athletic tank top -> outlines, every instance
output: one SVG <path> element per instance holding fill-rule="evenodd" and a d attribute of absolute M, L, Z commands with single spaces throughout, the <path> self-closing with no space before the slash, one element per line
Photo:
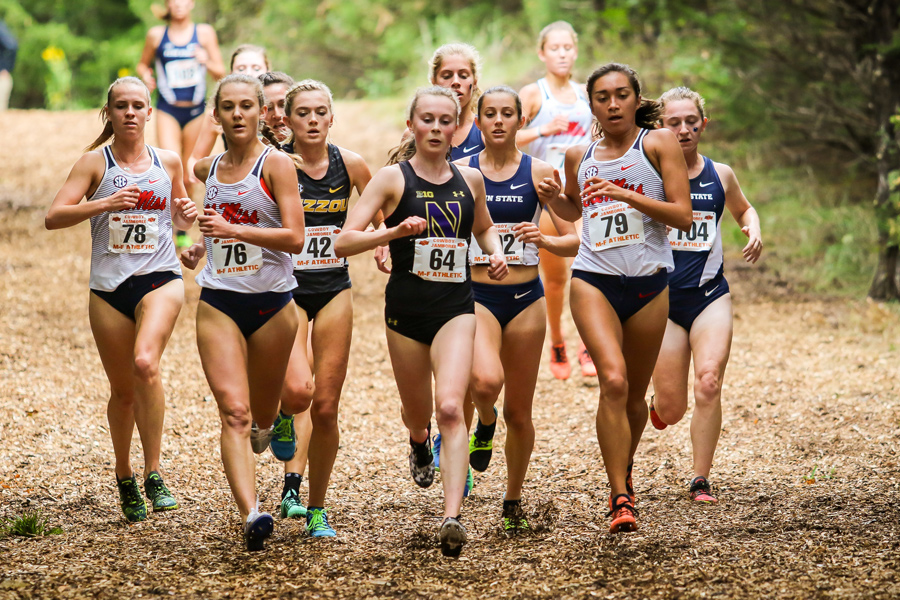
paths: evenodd
<path fill-rule="evenodd" d="M 712 160 L 703 156 L 704 168 L 698 176 L 690 180 L 691 195 L 693 214 L 693 223 L 689 232 L 672 229 L 668 234 L 673 253 L 675 270 L 669 277 L 671 288 L 694 288 L 702 286 L 723 273 L 723 251 L 721 241 L 721 219 L 725 205 L 725 192 Z"/>
<path fill-rule="evenodd" d="M 564 114 L 569 118 L 569 126 L 566 132 L 551 136 L 539 137 L 528 146 L 525 152 L 549 163 L 560 172 L 561 179 L 565 178 L 564 168 L 565 152 L 570 146 L 590 143 L 593 118 L 585 91 L 571 81 L 570 86 L 575 91 L 577 99 L 574 104 L 563 104 L 550 91 L 545 77 L 537 81 L 541 99 L 541 106 L 537 114 L 528 125 L 528 127 L 539 127 L 552 121 L 557 115 Z"/>
<path fill-rule="evenodd" d="M 295 294 L 308 294 L 338 291 L 351 287 L 346 259 L 337 258 L 334 251 L 334 243 L 337 235 L 343 227 L 346 220 L 351 189 L 351 181 L 339 148 L 328 143 L 329 166 L 322 179 L 314 179 L 298 168 L 297 173 L 305 219 L 305 233 L 304 252 L 293 256 L 294 273 L 298 284 Z M 286 151 L 293 152 L 293 144 L 287 144 Z"/>
<path fill-rule="evenodd" d="M 289 254 L 257 246 L 239 240 L 205 237 L 207 263 L 196 279 L 197 284 L 205 288 L 245 293 L 286 292 L 296 287 Z M 263 180 L 263 163 L 272 149 L 266 148 L 245 178 L 238 182 L 229 184 L 220 182 L 216 175 L 216 169 L 224 153 L 214 157 L 206 182 L 207 193 L 204 202 L 204 208 L 212 208 L 221 214 L 226 221 L 244 226 L 278 228 L 282 227 L 280 211 Z"/>
<path fill-rule="evenodd" d="M 492 219 L 498 231 L 508 265 L 537 265 L 539 261 L 538 247 L 532 243 L 523 244 L 517 241 L 510 227 L 522 222 L 539 223 L 542 208 L 532 178 L 532 156 L 522 153 L 519 167 L 513 177 L 501 182 L 497 182 L 484 176 L 486 192 L 486 203 Z M 470 264 L 487 264 L 488 255 L 484 254 L 473 237 L 470 247 Z M 469 166 L 480 171 L 480 153 L 469 158 Z"/>
<path fill-rule="evenodd" d="M 472 125 L 466 138 L 463 143 L 458 146 L 451 147 L 451 161 L 455 161 L 478 153 L 485 148 L 482 134 L 473 121 Z"/>
<path fill-rule="evenodd" d="M 386 302 L 396 309 L 409 314 L 444 314 L 473 305 L 470 271 L 466 255 L 447 251 L 426 258 L 437 260 L 437 269 L 462 270 L 464 274 L 463 282 L 426 280 L 413 272 L 417 244 L 425 248 L 429 238 L 444 238 L 457 241 L 452 246 L 460 244 L 463 252 L 471 236 L 471 230 L 474 219 L 474 197 L 457 167 L 451 163 L 452 176 L 446 183 L 434 184 L 419 177 L 407 160 L 398 163 L 404 178 L 404 191 L 394 212 L 384 220 L 388 227 L 397 226 L 409 216 L 418 216 L 427 220 L 427 227 L 422 234 L 394 239 L 389 242 L 392 263 L 391 274 L 385 290 Z"/>
<path fill-rule="evenodd" d="M 622 202 L 605 197 L 598 197 L 583 203 L 583 232 L 581 244 L 572 268 L 585 271 L 633 277 L 651 275 L 664 266 L 669 273 L 674 269 L 672 254 L 667 236 L 666 226 Z M 662 179 L 644 154 L 643 141 L 649 130 L 641 129 L 634 143 L 623 156 L 609 161 L 598 161 L 594 157 L 597 140 L 590 145 L 578 169 L 578 189 L 584 189 L 586 180 L 595 176 L 608 180 L 618 186 L 660 201 L 666 200 Z"/>
<path fill-rule="evenodd" d="M 126 171 L 117 164 L 109 145 L 101 149 L 105 162 L 105 171 L 99 186 L 88 201 L 109 197 L 128 185 L 137 185 L 141 190 L 137 204 L 132 209 L 114 212 L 105 212 L 90 218 L 92 242 L 91 266 L 89 287 L 94 290 L 112 292 L 130 276 L 169 271 L 181 274 L 181 270 L 172 237 L 171 206 L 172 183 L 154 148 L 147 146 L 151 159 L 151 167 L 143 173 L 137 174 Z"/>
<path fill-rule="evenodd" d="M 201 47 L 198 37 L 196 24 L 191 37 L 187 45 L 179 46 L 170 41 L 168 26 L 156 51 L 156 70 L 157 88 L 161 96 L 170 104 L 180 101 L 189 101 L 195 104 L 201 104 L 205 101 L 206 85 L 206 67 L 197 61 L 195 57 L 196 50 Z"/>

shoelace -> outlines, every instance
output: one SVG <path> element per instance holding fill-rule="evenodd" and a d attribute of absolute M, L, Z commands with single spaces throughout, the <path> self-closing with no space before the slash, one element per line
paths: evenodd
<path fill-rule="evenodd" d="M 483 449 L 492 448 L 492 440 L 487 440 L 485 441 L 481 440 L 476 436 L 472 444 L 474 448 Z"/>
<path fill-rule="evenodd" d="M 708 494 L 711 494 L 711 487 L 706 479 L 701 478 L 692 483 L 690 490 L 690 494 L 693 496 L 701 492 Z"/>
<path fill-rule="evenodd" d="M 135 483 L 129 480 L 126 480 L 129 484 L 122 487 L 124 499 L 126 504 L 131 505 L 141 504 L 142 500 L 139 489 Z"/>
<path fill-rule="evenodd" d="M 567 362 L 566 350 L 565 347 L 559 346 L 553 346 L 552 349 L 554 356 L 553 362 L 562 363 Z"/>
<path fill-rule="evenodd" d="M 293 422 L 293 417 L 286 418 L 282 417 L 274 428 L 274 435 L 281 441 L 287 441 L 292 439 L 291 430 L 291 426 Z"/>
<path fill-rule="evenodd" d="M 330 528 L 325 511 L 314 511 L 310 522 L 309 531 L 315 531 L 320 530 L 326 528 Z"/>
<path fill-rule="evenodd" d="M 627 510 L 632 513 L 633 516 L 637 517 L 639 511 L 628 501 L 623 501 L 612 508 L 606 515 L 608 517 L 618 517 L 618 513 L 622 510 Z"/>
<path fill-rule="evenodd" d="M 144 487 L 148 488 L 148 495 L 152 494 L 155 496 L 161 495 L 170 496 L 172 495 L 161 478 L 154 478 L 150 477 Z"/>

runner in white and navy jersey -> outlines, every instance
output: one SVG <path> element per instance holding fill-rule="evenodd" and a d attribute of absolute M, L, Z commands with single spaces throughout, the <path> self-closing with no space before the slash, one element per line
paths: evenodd
<path fill-rule="evenodd" d="M 665 329 L 668 310 L 667 274 L 674 268 L 665 226 L 688 230 L 691 223 L 689 187 L 684 160 L 674 136 L 667 130 L 655 130 L 659 112 L 658 103 L 641 98 L 638 76 L 629 66 L 611 63 L 594 71 L 588 79 L 587 90 L 593 113 L 602 128 L 602 136 L 589 146 L 573 147 L 566 152 L 566 191 L 554 205 L 562 217 L 573 221 L 583 217 L 583 236 L 573 267 L 570 308 L 579 331 L 598 369 L 600 396 L 596 422 L 598 439 L 610 485 L 610 532 L 631 531 L 637 529 L 631 475 L 633 458 L 647 420 L 646 392 Z"/>
<path fill-rule="evenodd" d="M 197 315 L 197 338 L 202 365 L 218 405 L 222 423 L 221 446 L 226 475 L 242 519 L 244 536 L 248 550 L 260 550 L 273 529 L 273 519 L 268 513 L 258 511 L 254 453 L 260 453 L 269 447 L 286 371 L 298 325 L 297 312 L 291 301 L 295 283 L 290 255 L 303 249 L 303 220 L 295 168 L 301 164 L 299 157 L 292 161 L 285 153 L 264 145 L 257 135 L 265 100 L 260 79 L 248 75 L 232 74 L 220 81 L 213 98 L 214 110 L 228 141 L 229 151 L 196 163 L 196 175 L 207 182 L 203 213 L 199 218 L 203 241 L 182 252 L 182 263 L 193 269 L 205 254 L 207 264 L 195 280 L 202 287 Z M 277 147 L 277 139 L 264 123 L 261 133 Z M 285 414 L 295 414 L 299 409 L 282 401 L 281 408 Z"/>
<path fill-rule="evenodd" d="M 569 147 L 590 143 L 593 118 L 583 87 L 572 80 L 572 73 L 578 54 L 577 34 L 571 24 L 565 21 L 556 21 L 543 28 L 538 37 L 538 56 L 545 66 L 547 72 L 543 78 L 522 88 L 520 93 L 527 124 L 518 134 L 517 142 L 524 151 L 551 164 L 559 172 L 564 184 L 564 168 L 565 152 Z M 550 360 L 551 373 L 558 379 L 567 379 L 571 372 L 562 326 L 565 289 L 569 282 L 569 260 L 542 249 L 540 271 L 545 287 L 551 347 Z M 583 343 L 579 345 L 578 359 L 583 377 L 596 377 L 596 369 Z M 546 212 L 541 218 L 540 228 L 548 236 L 558 235 L 549 216 Z"/>
<path fill-rule="evenodd" d="M 299 406 L 302 411 L 296 418 L 279 415 L 271 448 L 278 455 L 284 441 L 290 442 L 296 421 L 298 453 L 286 463 L 281 506 L 281 518 L 306 517 L 308 534 L 314 537 L 332 537 L 337 534 L 329 522 L 325 507 L 325 497 L 339 445 L 338 408 L 349 359 L 353 317 L 350 276 L 346 259 L 335 256 L 334 242 L 344 225 L 352 192 L 362 193 L 371 178 L 367 164 L 358 154 L 327 142 L 333 119 L 332 96 L 328 87 L 320 81 L 304 80 L 292 86 L 283 100 L 290 137 L 284 149 L 302 157 L 303 165 L 297 172 L 305 220 L 305 249 L 292 257 L 296 283 L 292 298 L 302 313 L 284 385 L 283 401 Z M 299 488 L 307 459 L 307 447 L 309 460 L 309 501 L 306 509 L 300 501 Z"/>
<path fill-rule="evenodd" d="M 721 240 L 721 218 L 726 207 L 750 240 L 743 250 L 745 261 L 755 264 L 762 250 L 759 218 L 755 210 L 746 199 L 731 168 L 699 154 L 698 149 L 700 138 L 708 122 L 702 97 L 688 88 L 678 87 L 668 91 L 659 98 L 663 107 L 662 124 L 677 136 L 688 167 L 693 211 L 693 224 L 688 232 L 672 230 L 668 235 L 674 254 L 675 271 L 669 277 L 669 320 L 653 379 L 655 392 L 650 409 L 651 421 L 658 430 L 681 420 L 687 410 L 689 368 L 693 356 L 695 409 L 691 421 L 691 433 L 693 452 L 693 474 L 688 493 L 693 501 L 716 503 L 708 479 L 721 428 L 722 415 L 721 390 L 731 345 L 733 327 L 731 294 L 723 272 L 723 252 Z"/>
<path fill-rule="evenodd" d="M 102 133 L 75 166 L 54 200 L 45 220 L 48 230 L 72 226 L 90 218 L 92 241 L 89 312 L 92 331 L 111 387 L 107 414 L 116 459 L 115 470 L 122 510 L 129 521 L 141 521 L 147 518 L 147 509 L 130 462 L 130 447 L 134 426 L 138 426 L 144 455 L 145 492 L 155 511 L 176 509 L 179 505 L 158 474 L 165 407 L 164 393 L 158 365 L 184 300 L 184 287 L 172 240 L 172 226 L 190 227 L 198 212 L 183 188 L 180 159 L 174 153 L 145 145 L 144 131 L 151 112 L 149 91 L 139 79 L 130 76 L 115 81 L 108 90 L 107 101 L 101 114 L 106 124 Z M 96 150 L 112 137 L 112 144 Z"/>
<path fill-rule="evenodd" d="M 488 89 L 478 100 L 477 126 L 484 132 L 486 150 L 458 162 L 480 170 L 484 178 L 487 208 L 498 231 L 510 275 L 500 282 L 492 280 L 487 273 L 488 257 L 474 240 L 470 247 L 470 258 L 477 325 L 469 393 L 480 416 L 469 444 L 469 465 L 477 471 L 486 471 L 491 458 L 497 415 L 495 407 L 502 387 L 504 391 L 503 413 L 508 428 L 505 448 L 508 472 L 502 512 L 502 526 L 510 536 L 530 528 L 520 503 L 535 436 L 532 418 L 532 405 L 546 327 L 546 308 L 542 283 L 538 274 L 539 248 L 563 255 L 575 256 L 580 241 L 573 225 L 551 214 L 563 236 L 544 236 L 538 225 L 543 206 L 552 200 L 553 194 L 539 195 L 536 185 L 544 180 L 552 181 L 554 169 L 548 164 L 519 151 L 516 146 L 516 134 L 524 123 L 521 103 L 517 93 L 506 85 Z"/>

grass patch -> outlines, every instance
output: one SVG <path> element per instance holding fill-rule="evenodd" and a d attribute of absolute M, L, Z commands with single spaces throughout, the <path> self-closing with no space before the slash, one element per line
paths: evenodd
<path fill-rule="evenodd" d="M 23 515 L 10 519 L 4 519 L 0 525 L 0 537 L 16 536 L 29 537 L 41 537 L 49 535 L 55 535 L 63 533 L 61 527 L 50 527 L 49 523 L 40 510 L 26 511 Z"/>

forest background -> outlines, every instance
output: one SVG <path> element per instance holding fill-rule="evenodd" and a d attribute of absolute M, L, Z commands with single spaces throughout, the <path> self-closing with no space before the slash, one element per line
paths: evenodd
<path fill-rule="evenodd" d="M 548 23 L 561 18 L 574 24 L 580 35 L 576 79 L 582 82 L 594 67 L 610 61 L 630 63 L 642 76 L 646 96 L 655 97 L 673 85 L 688 85 L 707 99 L 711 124 L 701 152 L 735 167 L 746 194 L 760 212 L 766 249 L 760 267 L 771 272 L 770 280 L 804 291 L 891 300 L 900 298 L 900 0 L 474 0 L 196 0 L 193 19 L 215 26 L 225 59 L 239 43 L 264 44 L 274 67 L 297 77 L 325 80 L 338 98 L 384 99 L 373 105 L 404 120 L 404 103 L 414 88 L 427 82 L 427 60 L 438 45 L 454 40 L 475 44 L 485 59 L 480 88 L 503 82 L 518 88 L 542 75 L 542 66 L 535 56 L 537 32 Z M 0 0 L 0 16 L 19 39 L 11 107 L 21 109 L 94 110 L 102 104 L 107 86 L 115 77 L 134 73 L 148 27 L 160 23 L 150 12 L 151 0 Z M 744 245 L 742 233 L 729 220 L 722 239 L 733 255 Z"/>

